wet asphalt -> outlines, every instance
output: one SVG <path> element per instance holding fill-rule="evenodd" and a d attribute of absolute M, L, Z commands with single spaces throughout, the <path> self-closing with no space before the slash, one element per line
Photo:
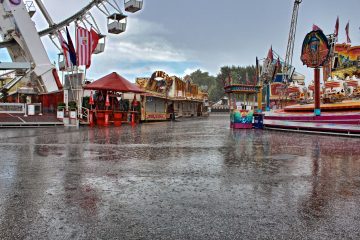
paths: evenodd
<path fill-rule="evenodd" d="M 258 130 L 230 130 L 227 115 L 216 115 L 208 118 L 144 124 L 133 127 L 126 125 L 120 127 L 67 129 L 61 128 L 11 129 L 0 129 L 0 239 L 360 239 L 360 139 Z"/>

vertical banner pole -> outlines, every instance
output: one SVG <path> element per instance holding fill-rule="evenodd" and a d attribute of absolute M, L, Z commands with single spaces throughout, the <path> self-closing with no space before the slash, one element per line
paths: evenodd
<path fill-rule="evenodd" d="M 269 82 L 266 86 L 266 111 L 270 111 L 270 84 Z"/>
<path fill-rule="evenodd" d="M 320 100 L 320 68 L 316 68 L 314 69 L 314 73 L 315 91 L 315 105 L 314 112 L 315 116 L 319 116 L 321 115 Z"/>

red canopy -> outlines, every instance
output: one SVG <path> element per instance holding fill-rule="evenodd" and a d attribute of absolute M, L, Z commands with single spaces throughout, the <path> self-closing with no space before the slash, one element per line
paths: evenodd
<path fill-rule="evenodd" d="M 107 75 L 91 83 L 84 86 L 84 89 L 95 90 L 104 90 L 122 92 L 143 93 L 144 93 L 144 91 L 136 85 L 130 82 L 121 76 L 114 72 L 112 73 Z"/>

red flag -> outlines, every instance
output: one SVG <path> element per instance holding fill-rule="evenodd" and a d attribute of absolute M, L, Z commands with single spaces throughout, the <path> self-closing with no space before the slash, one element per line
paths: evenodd
<path fill-rule="evenodd" d="M 76 36 L 77 56 L 77 65 L 79 66 L 83 65 L 88 66 L 90 66 L 91 48 L 92 48 L 91 41 L 91 37 L 90 33 L 87 29 L 77 26 L 76 29 Z"/>
<path fill-rule="evenodd" d="M 281 67 L 281 63 L 279 57 L 278 57 L 276 65 L 277 65 L 278 70 L 280 70 L 282 66 Z"/>
<path fill-rule="evenodd" d="M 347 38 L 347 43 L 351 43 L 351 40 L 349 36 L 349 22 L 348 22 L 345 29 Z"/>
<path fill-rule="evenodd" d="M 276 76 L 276 74 L 280 72 L 281 70 L 281 66 L 282 68 L 281 63 L 279 57 L 278 57 L 274 70 L 272 78 L 274 80 Z"/>
<path fill-rule="evenodd" d="M 61 49 L 62 48 L 65 61 L 65 66 L 68 68 L 72 66 L 72 63 L 70 57 L 69 49 L 68 44 L 64 39 L 60 31 L 58 31 L 58 35 L 59 41 L 61 45 Z"/>
<path fill-rule="evenodd" d="M 89 103 L 90 105 L 94 105 L 93 93 L 91 90 L 90 94 Z"/>
<path fill-rule="evenodd" d="M 91 47 L 92 45 L 91 49 L 91 53 L 93 53 L 95 50 L 98 44 L 99 40 L 99 36 L 97 32 L 92 29 L 90 30 L 91 40 L 91 45 L 92 43 Z"/>
<path fill-rule="evenodd" d="M 272 45 L 271 48 L 269 50 L 267 58 L 270 62 L 271 64 L 273 61 L 273 54 Z"/>
<path fill-rule="evenodd" d="M 334 33 L 335 37 L 338 37 L 339 27 L 339 17 L 337 17 L 335 28 Z"/>
<path fill-rule="evenodd" d="M 97 32 L 92 29 L 90 31 L 90 42 L 91 46 L 90 53 L 89 64 L 85 66 L 87 67 L 85 68 L 89 68 L 91 64 L 91 56 L 94 52 L 98 44 L 99 40 L 99 36 Z"/>
<path fill-rule="evenodd" d="M 317 26 L 318 25 L 313 24 L 312 30 L 315 31 L 321 30 L 322 29 Z"/>

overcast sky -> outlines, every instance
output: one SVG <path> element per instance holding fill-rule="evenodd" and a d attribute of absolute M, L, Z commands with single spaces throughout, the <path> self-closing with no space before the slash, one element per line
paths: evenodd
<path fill-rule="evenodd" d="M 93 56 L 93 63 L 87 74 L 89 78 L 94 79 L 115 71 L 132 81 L 141 76 L 146 77 L 156 70 L 164 70 L 170 74 L 175 74 L 181 77 L 197 69 L 209 72 L 215 76 L 222 65 L 238 65 L 242 66 L 254 64 L 256 56 L 260 58 L 265 57 L 270 46 L 284 58 L 294 0 L 165 0 L 144 0 L 144 9 L 136 14 L 129 14 L 127 31 L 119 35 L 108 35 L 105 53 Z M 360 0 L 304 0 L 300 7 L 293 63 L 297 70 L 307 76 L 307 83 L 312 79 L 312 70 L 303 67 L 300 58 L 301 45 L 305 34 L 311 30 L 312 24 L 316 24 L 323 29 L 326 34 L 333 33 L 336 17 L 340 16 L 340 42 L 345 42 L 345 25 L 350 19 L 350 36 L 354 44 L 360 44 L 360 22 L 359 18 Z M 56 23 L 77 11 L 90 0 L 45 0 L 45 4 Z M 44 37 L 43 41 L 53 62 L 57 59 L 57 52 L 48 39 Z M 106 18 L 94 9 L 98 25 L 106 32 Z M 35 16 L 36 25 L 39 30 L 45 28 L 46 24 L 38 10 Z M 0 53 L 0 60 L 7 60 L 3 50 Z"/>

